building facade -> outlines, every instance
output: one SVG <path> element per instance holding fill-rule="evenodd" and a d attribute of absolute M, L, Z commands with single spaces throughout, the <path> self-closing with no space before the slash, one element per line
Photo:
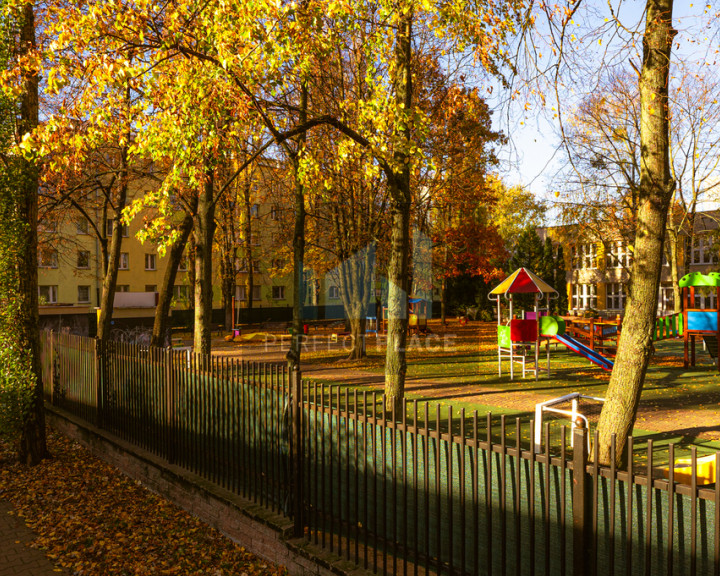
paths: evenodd
<path fill-rule="evenodd" d="M 538 229 L 541 240 L 548 236 L 556 243 L 563 246 L 566 269 L 566 286 L 569 312 L 580 314 L 590 312 L 606 317 L 622 315 L 625 309 L 629 276 L 633 261 L 632 245 L 609 230 L 602 239 L 596 234 L 585 233 L 577 226 L 562 226 Z M 698 213 L 695 218 L 692 235 L 688 230 L 679 237 L 677 255 L 678 279 L 688 273 L 697 271 L 705 273 L 720 270 L 719 261 L 720 244 L 718 240 L 718 211 Z M 666 255 L 663 262 L 659 292 L 658 314 L 668 314 L 673 312 L 675 307 L 672 271 Z M 696 307 L 701 308 L 713 308 L 715 304 L 715 291 L 698 289 L 696 296 Z"/>

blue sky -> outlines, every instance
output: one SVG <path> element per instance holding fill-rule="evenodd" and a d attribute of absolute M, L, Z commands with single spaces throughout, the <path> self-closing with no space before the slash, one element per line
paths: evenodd
<path fill-rule="evenodd" d="M 557 123 L 552 120 L 552 104 L 549 100 L 544 110 L 534 104 L 530 111 L 518 110 L 504 111 L 494 116 L 496 127 L 502 129 L 512 139 L 511 150 L 504 150 L 507 161 L 503 176 L 508 184 L 522 184 L 541 197 L 549 197 L 553 191 L 553 178 L 564 158 L 564 150 L 558 150 L 559 143 Z M 717 38 L 711 35 L 717 32 L 717 24 L 707 17 L 711 12 L 716 14 L 717 8 L 708 2 L 693 3 L 675 0 L 674 22 L 678 32 L 672 56 L 679 60 L 709 60 L 708 47 L 717 44 Z M 613 51 L 610 29 L 601 35 L 590 30 L 608 16 L 606 2 L 589 2 L 592 14 L 578 15 L 577 34 L 589 67 L 595 57 L 598 64 Z M 614 1 L 615 8 L 620 7 L 620 20 L 632 28 L 642 21 L 645 1 Z M 565 87 L 568 104 L 589 89 L 592 81 L 583 87 L 582 78 L 569 79 Z M 627 65 L 622 61 L 632 55 L 632 49 L 625 48 L 623 57 L 609 56 L 615 65 Z M 621 45 L 615 40 L 616 51 Z M 525 103 L 518 102 L 518 108 Z M 709 53 L 714 55 L 714 47 Z M 635 59 L 640 58 L 636 51 Z"/>

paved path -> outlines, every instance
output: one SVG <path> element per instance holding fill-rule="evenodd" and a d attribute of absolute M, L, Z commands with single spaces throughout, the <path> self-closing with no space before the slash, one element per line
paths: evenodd
<path fill-rule="evenodd" d="M 0 500 L 0 576 L 57 576 L 66 572 L 54 566 L 42 551 L 30 547 L 29 543 L 35 538 L 35 534 L 27 528 L 23 520 L 14 514 L 9 514 L 14 510 L 8 502 Z"/>

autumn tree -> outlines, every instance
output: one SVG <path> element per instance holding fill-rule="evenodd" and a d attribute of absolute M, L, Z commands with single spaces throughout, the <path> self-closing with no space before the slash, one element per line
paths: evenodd
<path fill-rule="evenodd" d="M 675 185 L 670 170 L 670 113 L 668 101 L 672 43 L 677 31 L 673 27 L 673 0 L 646 0 L 643 27 L 628 26 L 612 4 L 605 24 L 591 20 L 593 27 L 585 38 L 578 42 L 577 23 L 585 13 L 580 12 L 585 6 L 579 2 L 556 7 L 541 6 L 548 33 L 551 64 L 543 63 L 551 93 L 557 97 L 554 113 L 563 117 L 562 93 L 565 83 L 572 78 L 580 86 L 594 84 L 587 80 L 597 73 L 589 68 L 594 61 L 579 49 L 573 49 L 573 43 L 583 46 L 592 40 L 595 45 L 609 38 L 623 42 L 621 52 L 623 59 L 633 61 L 634 55 L 640 57 L 635 65 L 639 82 L 639 180 L 635 194 L 637 209 L 636 223 L 633 243 L 635 255 L 629 296 L 621 339 L 598 427 L 599 445 L 595 447 L 595 456 L 602 463 L 607 464 L 611 457 L 611 440 L 615 435 L 620 454 L 633 427 L 652 347 L 652 333 L 655 321 L 667 215 L 675 190 Z M 602 47 L 606 55 L 610 53 L 608 47 Z M 637 54 L 637 46 L 642 46 L 642 53 Z M 571 57 L 582 53 L 584 59 Z"/>
<path fill-rule="evenodd" d="M 535 228 L 544 224 L 547 207 L 546 203 L 531 191 L 519 185 L 509 186 L 497 177 L 491 176 L 487 178 L 487 185 L 495 198 L 492 207 L 492 219 L 502 238 L 508 251 L 512 252 L 522 232 L 529 228 Z"/>
<path fill-rule="evenodd" d="M 568 133 L 568 164 L 561 177 L 566 191 L 559 205 L 567 222 L 583 221 L 583 227 L 604 243 L 607 251 L 618 239 L 632 247 L 635 234 L 640 174 L 640 113 L 638 88 L 635 76 L 626 71 L 609 71 L 597 91 L 584 99 L 569 119 Z M 680 271 L 680 251 L 685 245 L 689 252 L 693 239 L 695 214 L 699 203 L 711 199 L 718 184 L 713 176 L 718 166 L 720 140 L 716 127 L 720 109 L 714 95 L 717 82 L 713 74 L 687 64 L 680 77 L 671 79 L 669 102 L 671 111 L 670 136 L 672 177 L 677 184 L 672 204 L 672 215 L 668 218 L 665 251 L 669 263 L 676 307 L 680 307 L 679 277 L 688 270 Z M 687 245 L 680 239 L 687 236 Z M 683 259 L 687 267 L 690 258 Z"/>
<path fill-rule="evenodd" d="M 43 405 L 43 385 L 40 367 L 37 258 L 37 239 L 39 168 L 30 143 L 38 124 L 39 72 L 37 65 L 37 52 L 34 5 L 30 2 L 16 3 L 11 2 L 4 5 L 0 14 L 0 34 L 4 41 L 0 53 L 3 73 L 3 89 L 0 95 L 0 206 L 4 224 L 0 239 L 0 297 L 3 309 L 0 315 L 0 337 L 3 343 L 0 361 L 3 367 L 0 388 L 2 397 L 1 420 L 18 433 L 18 457 L 23 462 L 32 466 L 48 456 Z"/>
<path fill-rule="evenodd" d="M 502 274 L 500 263 L 505 255 L 502 239 L 491 215 L 497 199 L 488 172 L 499 163 L 494 149 L 505 142 L 505 137 L 492 128 L 491 115 L 488 105 L 479 95 L 479 91 L 450 80 L 441 70 L 434 53 L 418 55 L 418 105 L 426 112 L 428 119 L 428 134 L 423 143 L 423 150 L 430 162 L 419 166 L 415 183 L 419 228 L 429 235 L 433 243 L 433 273 L 440 282 L 441 320 L 444 324 L 447 312 L 447 282 L 460 277 L 480 279 L 485 282 L 495 280 Z"/>

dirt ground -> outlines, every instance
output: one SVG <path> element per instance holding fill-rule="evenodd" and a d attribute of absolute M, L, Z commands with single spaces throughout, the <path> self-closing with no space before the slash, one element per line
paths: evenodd
<path fill-rule="evenodd" d="M 467 410 L 497 408 L 507 412 L 531 413 L 537 403 L 577 390 L 601 397 L 605 395 L 609 374 L 564 350 L 558 355 L 562 360 L 551 362 L 552 376 L 541 374 L 537 383 L 532 376 L 511 382 L 507 374 L 497 376 L 496 327 L 493 323 L 472 322 L 463 326 L 454 318 L 444 328 L 437 320 L 430 323 L 430 334 L 411 337 L 408 343 L 408 373 L 405 392 L 409 398 L 439 402 L 459 408 L 467 405 Z M 720 375 L 710 365 L 701 348 L 697 356 L 705 365 L 686 370 L 682 368 L 682 342 L 658 343 L 648 374 L 635 427 L 645 431 L 710 440 L 720 440 Z M 326 383 L 336 383 L 373 391 L 382 391 L 384 379 L 384 341 L 370 334 L 367 341 L 368 359 L 348 363 L 345 359 L 349 344 L 337 326 L 310 330 L 303 352 L 302 373 L 304 378 Z M 289 335 L 277 332 L 253 332 L 249 329 L 242 333 L 252 338 L 241 342 L 226 342 L 220 339 L 214 343 L 214 353 L 259 362 L 283 362 L 289 343 Z"/>

